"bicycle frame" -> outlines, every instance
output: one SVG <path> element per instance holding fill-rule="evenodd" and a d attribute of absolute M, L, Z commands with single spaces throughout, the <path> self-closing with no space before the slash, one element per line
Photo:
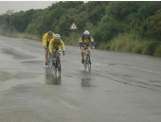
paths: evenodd
<path fill-rule="evenodd" d="M 57 77 L 61 76 L 61 65 L 60 58 L 60 54 L 59 50 L 54 50 L 52 54 L 51 56 L 50 54 L 50 67 L 52 72 L 54 73 L 55 77 Z"/>
<path fill-rule="evenodd" d="M 85 70 L 89 72 L 91 71 L 91 60 L 90 53 L 88 49 L 88 46 L 83 49 L 85 50 L 84 57 L 85 57 L 84 66 Z"/>

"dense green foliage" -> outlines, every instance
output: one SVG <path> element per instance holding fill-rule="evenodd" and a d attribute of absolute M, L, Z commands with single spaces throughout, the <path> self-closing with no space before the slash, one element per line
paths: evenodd
<path fill-rule="evenodd" d="M 59 2 L 45 9 L 41 10 L 30 10 L 25 12 L 21 11 L 10 15 L 5 14 L 0 16 L 0 27 L 4 30 L 8 32 L 16 31 L 16 32 L 32 34 L 37 35 L 39 38 L 45 32 L 52 29 L 55 33 L 59 33 L 63 35 L 64 40 L 68 43 L 73 44 L 77 43 L 78 38 L 80 34 L 85 29 L 89 29 L 93 35 L 97 43 L 98 48 L 104 48 L 106 49 L 128 51 L 145 54 L 160 56 L 161 54 L 161 43 L 161 2 L 98 2 L 90 2 L 86 3 L 80 2 Z M 70 31 L 70 26 L 74 21 L 79 29 L 74 33 Z"/>

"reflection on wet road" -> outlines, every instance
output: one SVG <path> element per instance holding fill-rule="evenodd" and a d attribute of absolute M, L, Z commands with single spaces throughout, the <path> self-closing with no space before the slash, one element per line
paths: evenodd
<path fill-rule="evenodd" d="M 82 71 L 81 74 L 82 72 L 81 76 L 82 78 L 81 79 L 81 83 L 82 87 L 90 87 L 91 86 L 91 82 L 92 78 L 91 80 L 92 75 L 91 77 L 91 72 Z"/>
<path fill-rule="evenodd" d="M 61 76 L 58 76 L 58 77 L 54 75 L 52 71 L 51 71 L 49 67 L 44 68 L 45 70 L 45 80 L 47 84 L 49 84 L 60 85 L 61 83 Z"/>
<path fill-rule="evenodd" d="M 161 122 L 161 59 L 148 56 L 134 54 L 99 51 L 100 50 L 94 51 L 93 56 L 92 72 L 90 73 L 84 71 L 81 63 L 80 62 L 80 55 L 79 48 L 67 46 L 66 56 L 62 57 L 62 77 L 55 78 L 48 69 L 43 68 L 43 50 L 39 42 L 25 39 L 8 38 L 6 37 L 0 36 L 0 122 L 109 122 Z"/>

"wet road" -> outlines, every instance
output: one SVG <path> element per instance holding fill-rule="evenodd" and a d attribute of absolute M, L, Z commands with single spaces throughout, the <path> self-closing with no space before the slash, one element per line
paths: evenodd
<path fill-rule="evenodd" d="M 74 47 L 67 47 L 67 53 L 65 57 L 62 57 L 63 64 L 63 76 L 61 82 L 58 83 L 50 82 L 45 75 L 45 71 L 42 67 L 43 51 L 39 42 L 22 39 L 18 39 L 3 37 L 1 35 L 0 40 L 0 122 L 161 122 L 161 58 L 157 58 L 133 54 L 98 51 L 94 51 L 92 73 L 85 73 L 81 64 L 80 65 L 79 49 Z"/>

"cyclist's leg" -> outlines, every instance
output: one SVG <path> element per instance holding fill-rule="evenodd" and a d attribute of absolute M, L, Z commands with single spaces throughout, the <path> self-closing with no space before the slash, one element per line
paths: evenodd
<path fill-rule="evenodd" d="M 89 46 L 87 49 L 87 55 L 88 53 L 91 57 L 91 48 Z"/>
<path fill-rule="evenodd" d="M 81 47 L 81 59 L 82 63 L 84 63 L 84 59 L 85 51 L 84 47 Z"/>
<path fill-rule="evenodd" d="M 87 49 L 87 53 L 91 58 L 91 47 L 88 47 Z M 90 62 L 91 64 L 91 60 L 90 58 Z"/>
<path fill-rule="evenodd" d="M 58 63 L 61 63 L 61 59 L 59 51 L 57 55 L 58 61 Z"/>
<path fill-rule="evenodd" d="M 44 48 L 45 52 L 45 65 L 48 65 L 48 49 L 46 48 Z"/>
<path fill-rule="evenodd" d="M 61 71 L 61 57 L 59 52 L 58 55 L 58 70 Z"/>

